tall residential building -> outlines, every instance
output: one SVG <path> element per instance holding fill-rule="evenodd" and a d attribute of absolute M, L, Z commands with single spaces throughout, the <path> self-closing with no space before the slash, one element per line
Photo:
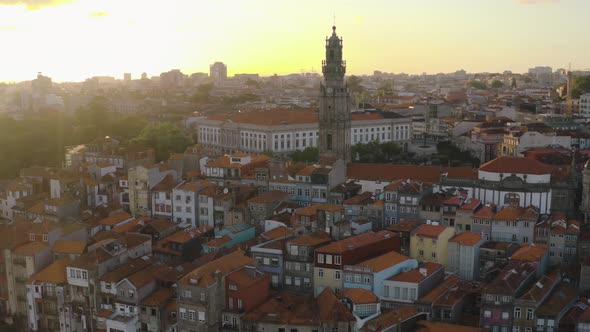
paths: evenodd
<path fill-rule="evenodd" d="M 579 110 L 580 116 L 587 118 L 590 117 L 590 93 L 585 93 L 580 96 L 579 103 Z"/>
<path fill-rule="evenodd" d="M 344 77 L 346 70 L 346 62 L 342 60 L 342 39 L 337 36 L 335 26 L 332 26 L 333 31 L 332 36 L 326 39 L 326 59 L 322 61 L 322 70 L 324 77 L 324 81 L 320 87 L 319 135 L 319 147 L 321 156 L 333 157 L 349 162 L 351 158 L 350 134 L 351 122 L 351 116 L 350 107 L 351 101 L 349 92 L 344 81 Z"/>
<path fill-rule="evenodd" d="M 223 81 L 223 80 L 227 79 L 227 67 L 224 63 L 220 62 L 215 62 L 214 64 L 210 65 L 210 76 L 213 80 L 215 82 Z"/>

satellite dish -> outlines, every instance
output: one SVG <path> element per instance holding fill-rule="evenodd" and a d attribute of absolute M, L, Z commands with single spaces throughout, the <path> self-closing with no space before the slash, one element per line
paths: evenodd
<path fill-rule="evenodd" d="M 226 194 L 229 192 L 228 188 L 224 188 L 223 193 Z"/>

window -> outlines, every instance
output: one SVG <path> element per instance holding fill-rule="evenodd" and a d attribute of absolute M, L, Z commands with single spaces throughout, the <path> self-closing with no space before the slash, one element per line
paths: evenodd
<path fill-rule="evenodd" d="M 323 264 L 324 262 L 324 255 L 322 254 L 318 254 L 317 257 L 317 263 Z"/>
<path fill-rule="evenodd" d="M 206 299 L 206 294 L 204 293 L 200 293 L 200 301 L 205 301 Z M 234 286 L 235 288 L 235 285 Z"/>
<path fill-rule="evenodd" d="M 233 284 L 231 284 L 228 286 L 229 290 L 231 290 L 236 291 L 237 289 L 237 285 Z"/>
<path fill-rule="evenodd" d="M 205 312 L 203 311 L 199 311 L 198 314 L 198 319 L 200 322 L 204 322 L 205 320 Z"/>
<path fill-rule="evenodd" d="M 528 308 L 527 310 L 526 317 L 527 320 L 532 320 L 533 318 L 533 310 L 532 308 Z"/>
<path fill-rule="evenodd" d="M 290 276 L 286 276 L 285 279 L 285 284 L 287 285 L 291 285 L 292 283 L 292 278 Z"/>
<path fill-rule="evenodd" d="M 196 320 L 196 312 L 193 310 L 189 310 L 188 312 L 188 316 L 189 320 L 194 321 Z"/>
<path fill-rule="evenodd" d="M 332 255 L 326 255 L 326 264 L 331 264 L 333 263 L 332 259 Z"/>
<path fill-rule="evenodd" d="M 88 272 L 86 270 L 82 270 L 81 273 L 82 279 L 87 280 L 88 280 Z"/>
<path fill-rule="evenodd" d="M 491 317 L 491 311 L 487 310 L 485 310 L 484 313 L 484 317 L 489 318 Z"/>
<path fill-rule="evenodd" d="M 279 265 L 278 258 L 272 258 L 271 261 L 271 265 L 273 266 L 277 266 Z"/>
<path fill-rule="evenodd" d="M 294 285 L 298 287 L 302 286 L 301 285 L 301 278 L 299 277 L 294 277 Z"/>
<path fill-rule="evenodd" d="M 334 277 L 336 280 L 340 280 L 341 278 L 341 271 L 337 270 L 334 273 Z"/>
<path fill-rule="evenodd" d="M 44 242 L 48 242 L 48 235 L 47 234 L 43 234 L 43 240 Z"/>
<path fill-rule="evenodd" d="M 193 296 L 191 296 L 192 294 L 190 290 L 183 290 L 182 295 L 183 298 L 190 298 Z"/>
<path fill-rule="evenodd" d="M 238 299 L 238 307 L 239 311 L 241 309 L 243 309 L 243 303 L 242 299 Z"/>
<path fill-rule="evenodd" d="M 233 297 L 229 296 L 231 297 L 228 297 L 228 307 L 231 311 L 232 309 L 233 311 L 234 303 Z"/>
<path fill-rule="evenodd" d="M 521 311 L 520 307 L 515 307 L 514 312 L 514 318 L 516 319 L 520 319 L 521 315 Z"/>
<path fill-rule="evenodd" d="M 311 283 L 310 278 L 304 278 L 304 287 L 311 287 Z"/>
<path fill-rule="evenodd" d="M 318 269 L 318 278 L 323 278 L 324 276 L 324 270 L 322 269 Z"/>
<path fill-rule="evenodd" d="M 334 257 L 334 264 L 337 265 L 341 265 L 341 256 L 337 255 L 335 256 Z"/>
<path fill-rule="evenodd" d="M 508 320 L 509 318 L 509 312 L 502 312 L 502 319 L 504 320 Z"/>

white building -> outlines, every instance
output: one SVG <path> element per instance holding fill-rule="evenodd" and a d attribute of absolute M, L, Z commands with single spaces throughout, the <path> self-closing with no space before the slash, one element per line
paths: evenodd
<path fill-rule="evenodd" d="M 581 94 L 579 101 L 579 110 L 580 116 L 587 118 L 590 118 L 590 93 L 586 93 L 582 95 Z"/>
<path fill-rule="evenodd" d="M 215 114 L 187 119 L 187 123 L 197 131 L 199 141 L 208 151 L 223 154 L 239 151 L 249 153 L 261 153 L 267 151 L 271 151 L 275 153 L 286 153 L 318 146 L 319 130 L 318 112 L 314 109 L 294 110 L 281 109 L 279 110 L 255 111 L 230 114 Z M 375 112 L 368 113 L 352 113 L 351 128 L 351 144 L 366 143 L 373 141 L 388 142 L 393 141 L 403 145 L 409 142 L 412 137 L 412 124 L 411 119 L 388 112 L 379 113 Z"/>

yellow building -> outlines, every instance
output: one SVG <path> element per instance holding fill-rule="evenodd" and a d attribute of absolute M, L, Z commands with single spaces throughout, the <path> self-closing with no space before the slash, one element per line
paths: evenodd
<path fill-rule="evenodd" d="M 424 224 L 414 230 L 410 239 L 410 257 L 422 262 L 432 262 L 442 264 L 446 268 L 448 267 L 447 262 L 448 242 L 456 233 L 454 227 L 448 227 L 440 225 Z"/>

